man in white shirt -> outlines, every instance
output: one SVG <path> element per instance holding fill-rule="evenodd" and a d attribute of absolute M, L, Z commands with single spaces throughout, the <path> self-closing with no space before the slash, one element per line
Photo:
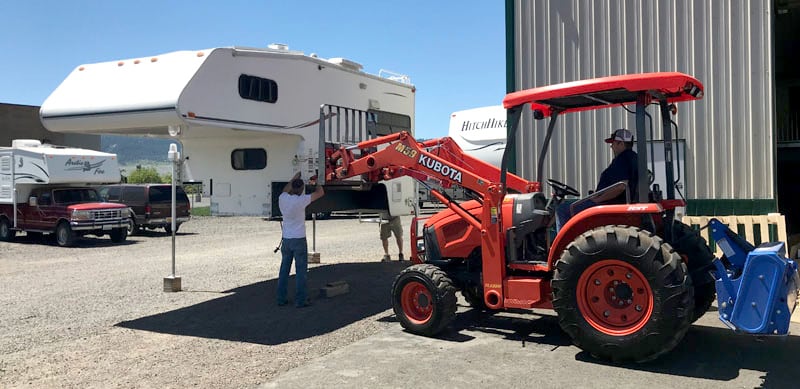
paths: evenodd
<path fill-rule="evenodd" d="M 283 217 L 282 228 L 282 243 L 281 248 L 282 260 L 279 275 L 277 290 L 277 305 L 282 306 L 288 304 L 287 291 L 289 274 L 293 260 L 295 261 L 296 285 L 295 305 L 299 308 L 310 305 L 307 295 L 306 287 L 307 277 L 308 249 L 305 228 L 305 208 L 312 202 L 322 197 L 324 193 L 322 186 L 317 186 L 312 194 L 305 194 L 305 185 L 298 172 L 285 186 L 278 199 L 280 211 Z M 316 185 L 315 180 L 313 176 L 309 181 L 309 185 Z"/>

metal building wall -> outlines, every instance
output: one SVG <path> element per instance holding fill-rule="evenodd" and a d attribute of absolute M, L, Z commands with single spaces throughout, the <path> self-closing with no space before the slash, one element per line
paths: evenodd
<path fill-rule="evenodd" d="M 706 91 L 704 100 L 678 104 L 679 137 L 687 139 L 685 196 L 696 199 L 773 199 L 775 147 L 772 104 L 773 100 L 771 26 L 771 0 L 738 1 L 734 0 L 656 0 L 648 1 L 626 0 L 513 0 L 513 77 L 516 90 L 582 79 L 629 73 L 664 71 L 679 71 L 694 76 L 704 84 Z M 600 173 L 612 158 L 611 150 L 602 141 L 615 128 L 634 126 L 634 117 L 620 109 L 565 115 L 555 131 L 545 165 L 545 176 L 572 184 L 583 193 L 594 188 Z M 544 137 L 546 121 L 535 122 L 528 111 L 524 116 L 517 151 L 518 172 L 528 179 L 534 178 L 539 145 Z M 652 108 L 655 134 L 660 134 L 660 114 Z"/>

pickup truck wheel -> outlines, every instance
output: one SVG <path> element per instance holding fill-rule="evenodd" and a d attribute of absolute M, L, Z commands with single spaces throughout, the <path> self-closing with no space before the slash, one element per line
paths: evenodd
<path fill-rule="evenodd" d="M 164 228 L 167 234 L 171 234 L 172 232 L 171 225 L 169 224 L 164 227 Z M 178 223 L 176 223 L 175 231 L 176 235 L 179 229 L 180 225 L 179 223 Z"/>
<path fill-rule="evenodd" d="M 670 245 L 648 231 L 626 226 L 604 226 L 585 232 L 569 245 L 556 264 L 552 284 L 554 298 L 553 303 L 561 328 L 568 333 L 576 345 L 596 357 L 617 362 L 629 361 L 642 362 L 654 359 L 675 347 L 688 330 L 692 316 L 694 298 L 691 280 L 686 266 Z"/>
<path fill-rule="evenodd" d="M 128 237 L 129 236 L 133 236 L 138 234 L 140 230 L 138 225 L 135 220 L 135 216 L 134 218 L 133 216 L 129 218 L 127 229 L 126 228 Z"/>
<path fill-rule="evenodd" d="M 110 237 L 111 241 L 115 243 L 119 243 L 125 241 L 128 235 L 128 229 L 126 228 L 116 228 L 111 230 Z"/>
<path fill-rule="evenodd" d="M 8 242 L 13 240 L 16 234 L 16 230 L 11 229 L 11 224 L 7 218 L 3 217 L 0 220 L 0 241 L 4 241 Z"/>
<path fill-rule="evenodd" d="M 63 221 L 57 225 L 55 236 L 57 245 L 61 247 L 68 247 L 73 245 L 75 241 L 75 235 L 68 223 Z"/>

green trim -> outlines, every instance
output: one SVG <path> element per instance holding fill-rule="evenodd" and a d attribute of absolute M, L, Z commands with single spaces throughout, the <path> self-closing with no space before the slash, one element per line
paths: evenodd
<path fill-rule="evenodd" d="M 505 0 L 505 15 L 506 49 L 506 92 L 509 93 L 514 92 L 516 88 L 515 71 L 515 33 L 514 35 L 515 27 L 514 21 L 515 19 L 515 0 Z"/>
<path fill-rule="evenodd" d="M 777 202 L 773 199 L 696 199 L 692 200 L 687 200 L 686 214 L 692 216 L 715 216 L 738 215 L 762 215 L 777 212 Z"/>
<path fill-rule="evenodd" d="M 505 20 L 506 42 L 506 89 L 507 93 L 514 92 L 516 83 L 515 76 L 515 22 L 515 0 L 505 0 Z M 518 170 L 517 167 L 516 149 L 509 154 L 508 171 L 513 174 L 516 174 Z"/>
<path fill-rule="evenodd" d="M 778 1 L 770 1 L 769 22 L 770 48 L 770 67 L 771 83 L 770 108 L 772 115 L 771 121 L 772 126 L 771 133 L 773 140 L 778 139 L 777 135 L 778 131 L 776 106 L 777 108 L 776 75 L 776 55 L 775 22 L 776 8 L 775 3 Z M 778 197 L 778 171 L 777 141 L 772 141 L 772 171 L 773 199 Z"/>

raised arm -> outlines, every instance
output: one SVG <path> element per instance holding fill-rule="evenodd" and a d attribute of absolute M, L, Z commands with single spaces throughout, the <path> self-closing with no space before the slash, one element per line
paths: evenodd
<path fill-rule="evenodd" d="M 316 184 L 316 176 L 315 176 L 310 179 L 309 180 L 309 185 L 315 185 L 316 186 L 315 191 L 311 193 L 311 199 L 310 197 L 311 202 L 312 202 L 322 197 L 325 193 L 323 188 L 322 185 L 317 185 Z"/>

